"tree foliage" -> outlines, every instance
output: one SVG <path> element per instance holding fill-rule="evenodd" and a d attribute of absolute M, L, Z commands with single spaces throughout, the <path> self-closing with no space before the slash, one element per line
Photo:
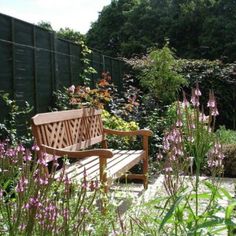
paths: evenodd
<path fill-rule="evenodd" d="M 148 89 L 149 93 L 154 97 L 160 102 L 164 104 L 168 104 L 176 99 L 177 99 L 177 95 L 182 86 L 187 85 L 187 80 L 181 75 L 177 71 L 178 67 L 179 69 L 178 61 L 175 59 L 173 51 L 168 47 L 168 43 L 161 49 L 157 49 L 153 50 L 149 53 L 146 61 L 147 65 L 143 70 L 140 76 L 140 82 L 143 87 Z"/>
<path fill-rule="evenodd" d="M 102 50 L 107 54 L 114 56 L 120 55 L 130 57 L 135 54 L 146 53 L 147 49 L 156 45 L 163 46 L 167 37 L 170 42 L 170 46 L 176 48 L 178 56 L 188 58 L 203 58 L 210 59 L 223 58 L 229 61 L 235 60 L 236 56 L 236 33 L 235 29 L 236 21 L 236 0 L 141 0 L 113 0 L 110 5 L 103 9 L 97 21 L 93 23 L 87 35 L 87 41 L 89 46 Z"/>

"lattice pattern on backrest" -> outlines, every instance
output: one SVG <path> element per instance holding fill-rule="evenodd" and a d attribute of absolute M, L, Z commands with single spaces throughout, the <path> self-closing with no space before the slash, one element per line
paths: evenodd
<path fill-rule="evenodd" d="M 103 132 L 103 127 L 101 117 L 100 115 L 94 115 L 90 116 L 86 116 L 79 119 L 74 119 L 69 121 L 69 126 L 70 132 L 72 135 L 72 141 L 74 144 L 77 143 L 85 142 L 98 137 L 102 136 Z"/>
<path fill-rule="evenodd" d="M 67 121 L 59 121 L 61 122 L 57 122 L 41 125 L 40 127 L 40 131 L 42 139 L 42 144 L 44 144 L 54 148 L 63 148 L 67 146 L 72 145 L 71 139 L 69 134 L 68 131 Z"/>
<path fill-rule="evenodd" d="M 62 148 L 74 145 L 76 145 L 76 149 L 85 148 L 91 145 L 103 141 L 103 126 L 101 118 L 101 111 L 97 110 L 85 109 L 79 110 L 64 111 L 52 113 L 43 113 L 39 114 L 32 118 L 33 122 L 33 132 L 37 142 L 39 145 L 44 144 L 51 147 L 56 148 Z"/>

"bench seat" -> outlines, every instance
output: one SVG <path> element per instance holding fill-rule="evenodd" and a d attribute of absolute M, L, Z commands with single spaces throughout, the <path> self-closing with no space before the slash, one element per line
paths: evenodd
<path fill-rule="evenodd" d="M 107 159 L 107 165 L 106 169 L 107 173 L 107 179 L 108 185 L 111 185 L 113 179 L 117 179 L 126 173 L 132 167 L 137 164 L 145 158 L 145 151 L 141 150 L 111 150 L 113 154 L 112 158 Z M 75 162 L 70 164 L 65 167 L 65 172 L 69 178 L 74 179 L 78 181 L 82 181 L 84 176 L 84 170 L 86 170 L 87 180 L 94 180 L 98 179 L 99 173 L 100 173 L 99 158 L 98 156 L 93 156 L 81 159 L 80 159 Z M 61 171 L 58 171 L 55 176 L 59 178 Z"/>

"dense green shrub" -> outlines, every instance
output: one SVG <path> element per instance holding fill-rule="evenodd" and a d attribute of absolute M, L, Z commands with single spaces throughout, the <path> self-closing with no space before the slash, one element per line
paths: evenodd
<path fill-rule="evenodd" d="M 208 94 L 210 89 L 213 90 L 217 98 L 217 103 L 220 113 L 220 115 L 217 120 L 217 126 L 224 125 L 228 128 L 232 129 L 236 129 L 236 105 L 235 107 L 236 99 L 236 78 L 235 74 L 236 70 L 236 63 L 225 64 L 221 61 L 197 60 L 182 60 L 181 58 L 178 62 L 179 67 L 175 67 L 179 70 L 178 71 L 188 82 L 188 86 L 185 86 L 184 89 L 186 91 L 187 97 L 191 97 L 191 88 L 194 87 L 196 82 L 198 82 L 203 94 Z M 143 57 L 142 59 L 133 58 L 135 59 L 126 60 L 129 70 L 132 70 L 133 79 L 137 81 L 138 75 L 147 69 L 147 58 Z M 203 104 L 207 104 L 207 96 L 203 96 L 201 100 Z M 165 87 L 158 88 L 165 94 Z M 207 110 L 205 106 L 203 110 Z"/>
<path fill-rule="evenodd" d="M 185 78 L 177 72 L 179 65 L 178 61 L 175 59 L 173 51 L 168 47 L 168 43 L 161 49 L 155 49 L 150 52 L 147 57 L 146 64 L 139 76 L 140 82 L 143 87 L 147 89 L 150 94 L 162 104 L 168 104 L 176 100 L 178 92 L 179 92 L 182 86 L 188 84 Z"/>
<path fill-rule="evenodd" d="M 236 144 L 228 144 L 223 146 L 223 152 L 225 156 L 224 161 L 224 175 L 230 177 L 236 177 Z"/>
<path fill-rule="evenodd" d="M 31 144 L 32 142 L 32 137 L 29 131 L 29 124 L 26 122 L 22 125 L 26 127 L 27 133 L 24 135 L 19 134 L 18 125 L 18 119 L 23 116 L 28 115 L 29 115 L 33 108 L 33 107 L 30 106 L 28 102 L 25 102 L 25 106 L 23 107 L 19 107 L 16 103 L 16 101 L 9 98 L 9 94 L 7 93 L 0 93 L 0 102 L 2 102 L 5 108 L 5 111 L 6 115 L 2 123 L 0 121 L 0 141 L 8 139 L 11 143 L 16 143 L 20 140 L 22 143 L 27 144 Z"/>
<path fill-rule="evenodd" d="M 137 123 L 133 121 L 128 122 L 117 116 L 110 114 L 109 112 L 104 110 L 102 114 L 102 118 L 105 129 L 106 128 L 117 130 L 127 131 L 138 130 L 138 128 L 139 128 Z M 110 147 L 119 149 L 120 148 L 124 149 L 134 147 L 133 141 L 135 140 L 133 138 L 114 136 L 108 136 L 108 144 Z"/>
<path fill-rule="evenodd" d="M 220 114 L 217 120 L 217 125 L 225 125 L 227 128 L 236 129 L 236 78 L 235 74 L 236 70 L 236 63 L 229 64 L 225 64 L 220 61 L 196 60 L 180 60 L 181 65 L 181 69 L 180 73 L 186 78 L 188 79 L 189 84 L 188 89 L 186 86 L 185 90 L 190 96 L 191 92 L 190 88 L 198 81 L 200 87 L 201 87 L 203 94 L 207 94 L 210 89 L 213 90 L 217 98 L 217 103 Z M 206 97 L 202 97 L 202 101 L 206 104 Z"/>
<path fill-rule="evenodd" d="M 216 131 L 216 135 L 217 135 L 219 139 L 222 144 L 236 144 L 236 131 L 224 128 L 226 127 L 224 126 L 220 126 L 220 128 Z"/>

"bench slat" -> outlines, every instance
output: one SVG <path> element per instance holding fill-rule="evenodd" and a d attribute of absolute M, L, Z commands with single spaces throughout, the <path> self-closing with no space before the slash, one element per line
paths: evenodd
<path fill-rule="evenodd" d="M 96 137 L 83 141 L 82 141 L 79 143 L 74 144 L 70 146 L 68 146 L 62 149 L 62 150 L 73 151 L 78 151 L 82 149 L 88 148 L 90 146 L 103 141 L 103 135 L 101 135 Z"/>
<path fill-rule="evenodd" d="M 45 124 L 62 121 L 78 118 L 87 117 L 92 116 L 101 115 L 102 112 L 103 111 L 90 108 L 85 108 L 81 109 L 73 110 L 60 111 L 50 112 L 46 113 L 38 114 L 33 117 L 33 123 L 36 125 L 40 125 Z"/>
<path fill-rule="evenodd" d="M 142 150 L 111 150 L 114 154 L 113 158 L 107 159 L 107 169 L 108 181 L 110 182 L 113 178 L 117 178 L 121 176 L 141 160 L 142 160 L 145 154 L 146 153 Z M 70 178 L 74 179 L 78 181 L 82 181 L 84 177 L 84 169 L 86 169 L 87 178 L 88 180 L 97 179 L 99 178 L 99 158 L 95 156 L 91 157 L 85 158 L 84 159 L 76 161 L 77 162 L 71 164 L 68 166 L 66 166 L 66 170 L 65 172 L 68 176 Z M 60 175 L 61 171 L 57 171 L 56 177 Z"/>

